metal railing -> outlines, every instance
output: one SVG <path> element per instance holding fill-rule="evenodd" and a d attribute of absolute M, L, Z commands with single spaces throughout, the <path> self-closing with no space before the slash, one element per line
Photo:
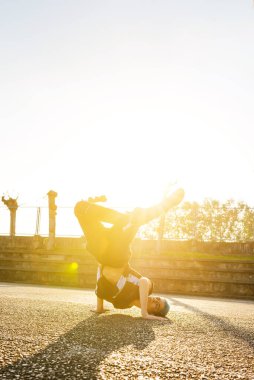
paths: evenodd
<path fill-rule="evenodd" d="M 160 219 L 155 220 L 146 225 L 141 227 L 137 236 L 144 239 L 190 240 L 211 241 L 236 241 L 245 242 L 254 240 L 254 209 L 249 207 L 216 207 L 208 209 L 200 206 L 195 208 L 191 207 L 180 207 L 169 212 L 162 223 Z M 40 207 L 34 206 L 20 206 L 17 211 L 16 218 L 16 236 L 32 236 L 37 235 L 44 236 L 48 236 L 49 230 L 49 209 L 45 206 Z M 58 206 L 56 218 L 56 236 L 81 236 L 82 234 L 79 224 L 74 214 L 72 206 Z M 10 212 L 6 207 L 1 205 L 0 208 L 0 235 L 9 235 L 10 227 Z"/>

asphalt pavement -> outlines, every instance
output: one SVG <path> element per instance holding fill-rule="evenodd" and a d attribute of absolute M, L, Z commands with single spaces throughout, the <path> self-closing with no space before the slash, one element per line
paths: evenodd
<path fill-rule="evenodd" d="M 233 379 L 254 380 L 254 301 L 166 295 L 171 305 L 171 310 L 165 322 L 144 320 L 140 317 L 140 311 L 136 307 L 126 310 L 115 310 L 108 304 L 109 311 L 101 316 L 93 312 L 96 299 L 93 291 L 87 290 L 29 285 L 0 283 L 0 379 L 118 379 L 204 379 Z"/>

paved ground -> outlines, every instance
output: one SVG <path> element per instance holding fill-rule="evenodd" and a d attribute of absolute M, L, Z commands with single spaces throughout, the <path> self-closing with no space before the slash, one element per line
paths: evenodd
<path fill-rule="evenodd" d="M 85 290 L 69 289 L 0 283 L 0 379 L 140 379 L 235 379 L 254 380 L 254 302 L 178 296 L 167 296 L 172 306 L 167 322 L 142 320 L 139 316 L 139 310 L 135 308 L 124 311 L 111 311 L 106 314 L 98 316 L 89 310 L 95 306 L 95 298 L 92 291 Z"/>

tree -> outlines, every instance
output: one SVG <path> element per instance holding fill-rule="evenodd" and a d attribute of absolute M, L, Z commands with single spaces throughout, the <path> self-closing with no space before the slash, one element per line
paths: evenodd
<path fill-rule="evenodd" d="M 218 200 L 206 199 L 202 204 L 195 202 L 185 202 L 182 206 L 170 211 L 167 215 L 165 222 L 164 239 L 169 239 L 176 240 L 181 239 L 188 240 L 193 239 L 203 241 L 229 241 L 244 242 L 254 240 L 254 210 L 243 202 L 236 202 L 231 199 L 221 204 Z M 158 221 L 156 220 L 143 228 L 141 237 L 153 239 L 157 237 Z"/>

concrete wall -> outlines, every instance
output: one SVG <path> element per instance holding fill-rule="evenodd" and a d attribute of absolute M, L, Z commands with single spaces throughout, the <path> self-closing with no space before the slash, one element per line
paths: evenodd
<path fill-rule="evenodd" d="M 161 244 L 161 254 L 173 251 L 176 252 L 200 252 L 229 255 L 237 253 L 253 256 L 254 254 L 254 241 L 242 243 L 240 242 L 207 242 L 191 240 L 184 241 L 163 240 Z M 26 249 L 30 248 L 37 249 L 46 249 L 48 240 L 48 238 L 39 236 L 16 236 L 12 238 L 8 236 L 0 236 L 0 250 L 6 248 L 22 248 Z M 57 237 L 56 239 L 56 250 L 63 249 L 81 249 L 85 247 L 85 241 L 84 237 L 77 238 Z M 140 253 L 155 253 L 157 249 L 157 241 L 153 240 L 144 240 L 136 239 L 133 244 L 134 250 Z"/>
<path fill-rule="evenodd" d="M 254 261 L 239 262 L 227 260 L 214 260 L 172 259 L 165 254 L 165 250 L 176 252 L 191 252 L 194 248 L 193 242 L 164 242 L 162 253 L 155 255 L 156 249 L 156 241 L 142 241 L 136 240 L 133 246 L 135 252 L 131 261 L 132 266 L 146 276 L 153 280 L 155 293 L 156 292 L 227 297 L 245 298 L 254 299 Z M 0 281 L 81 287 L 82 288 L 94 288 L 97 268 L 94 258 L 85 250 L 85 244 L 84 239 L 56 238 L 56 249 L 50 251 L 46 250 L 47 242 L 46 238 L 16 237 L 12 239 L 5 237 L 0 237 Z M 218 246 L 208 242 L 206 252 L 212 251 L 230 253 L 237 253 L 246 252 L 252 255 L 253 244 L 249 245 L 250 251 L 244 246 L 231 243 Z M 199 251 L 206 249 L 203 242 Z"/>

